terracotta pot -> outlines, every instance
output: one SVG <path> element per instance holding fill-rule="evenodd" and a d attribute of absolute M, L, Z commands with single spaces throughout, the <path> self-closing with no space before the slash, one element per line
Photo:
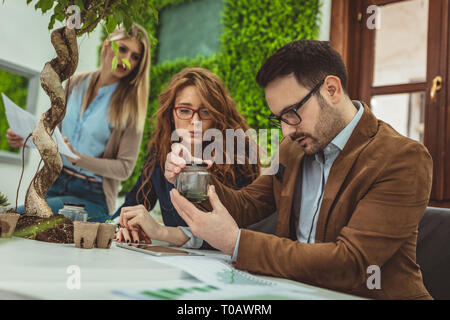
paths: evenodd
<path fill-rule="evenodd" d="M 98 229 L 97 236 L 97 248 L 103 248 L 108 249 L 110 248 L 115 234 L 116 226 L 116 225 L 104 223 L 100 224 Z"/>
<path fill-rule="evenodd" d="M 0 216 L 0 235 L 2 238 L 6 238 L 11 236 L 15 230 L 17 222 L 20 216 L 20 214 L 8 213 L 1 213 Z"/>
<path fill-rule="evenodd" d="M 74 221 L 74 240 L 76 248 L 82 248 L 89 249 L 93 248 L 96 240 L 99 223 L 83 222 L 78 221 Z"/>

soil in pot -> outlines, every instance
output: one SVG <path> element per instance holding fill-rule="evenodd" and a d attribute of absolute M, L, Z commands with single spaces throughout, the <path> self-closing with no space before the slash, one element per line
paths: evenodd
<path fill-rule="evenodd" d="M 74 232 L 73 223 L 71 220 L 60 214 L 56 214 L 48 218 L 43 218 L 36 216 L 31 216 L 23 213 L 20 217 L 17 223 L 16 229 L 14 236 L 37 240 L 39 241 L 55 243 L 74 243 L 73 230 Z"/>

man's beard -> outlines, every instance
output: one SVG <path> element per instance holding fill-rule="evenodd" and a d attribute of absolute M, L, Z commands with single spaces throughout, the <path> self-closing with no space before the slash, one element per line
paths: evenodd
<path fill-rule="evenodd" d="M 324 150 L 324 149 L 337 135 L 341 131 L 345 128 L 345 122 L 341 114 L 334 108 L 328 104 L 322 96 L 318 97 L 318 101 L 320 108 L 319 118 L 314 128 L 314 134 L 304 133 L 296 133 L 290 136 L 294 142 L 303 137 L 309 138 L 309 140 L 303 149 L 306 155 L 314 155 Z"/>

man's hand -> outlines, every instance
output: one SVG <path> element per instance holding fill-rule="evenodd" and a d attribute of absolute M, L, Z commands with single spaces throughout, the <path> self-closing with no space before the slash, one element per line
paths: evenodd
<path fill-rule="evenodd" d="M 170 183 L 175 184 L 178 175 L 186 165 L 187 162 L 205 163 L 208 165 L 208 169 L 212 166 L 212 162 L 209 160 L 203 160 L 193 157 L 190 152 L 183 144 L 179 143 L 173 143 L 171 147 L 171 152 L 167 154 L 164 171 L 164 176 Z"/>
<path fill-rule="evenodd" d="M 6 137 L 11 147 L 16 148 L 22 147 L 24 142 L 24 139 L 18 135 L 12 130 L 9 128 L 6 133 Z"/>
<path fill-rule="evenodd" d="M 170 192 L 171 201 L 178 213 L 186 222 L 195 236 L 200 237 L 214 247 L 231 256 L 233 255 L 239 230 L 238 226 L 227 210 L 223 205 L 217 195 L 214 186 L 209 186 L 208 195 L 214 211 L 206 213 L 198 209 L 175 189 Z"/>

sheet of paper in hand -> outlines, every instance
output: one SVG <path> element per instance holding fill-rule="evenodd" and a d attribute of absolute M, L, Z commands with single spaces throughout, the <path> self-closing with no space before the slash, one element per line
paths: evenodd
<path fill-rule="evenodd" d="M 4 94 L 2 93 L 3 102 L 4 102 L 6 116 L 10 127 L 15 133 L 25 139 L 27 138 L 29 134 L 33 131 L 35 126 L 39 119 L 39 118 L 33 115 L 27 111 L 19 107 Z M 56 128 L 53 134 L 53 139 L 57 145 L 60 153 L 64 155 L 68 156 L 72 158 L 79 159 L 79 157 L 72 152 L 64 141 L 64 140 L 60 131 L 59 128 Z M 27 147 L 36 148 L 31 138 L 27 143 Z"/>

